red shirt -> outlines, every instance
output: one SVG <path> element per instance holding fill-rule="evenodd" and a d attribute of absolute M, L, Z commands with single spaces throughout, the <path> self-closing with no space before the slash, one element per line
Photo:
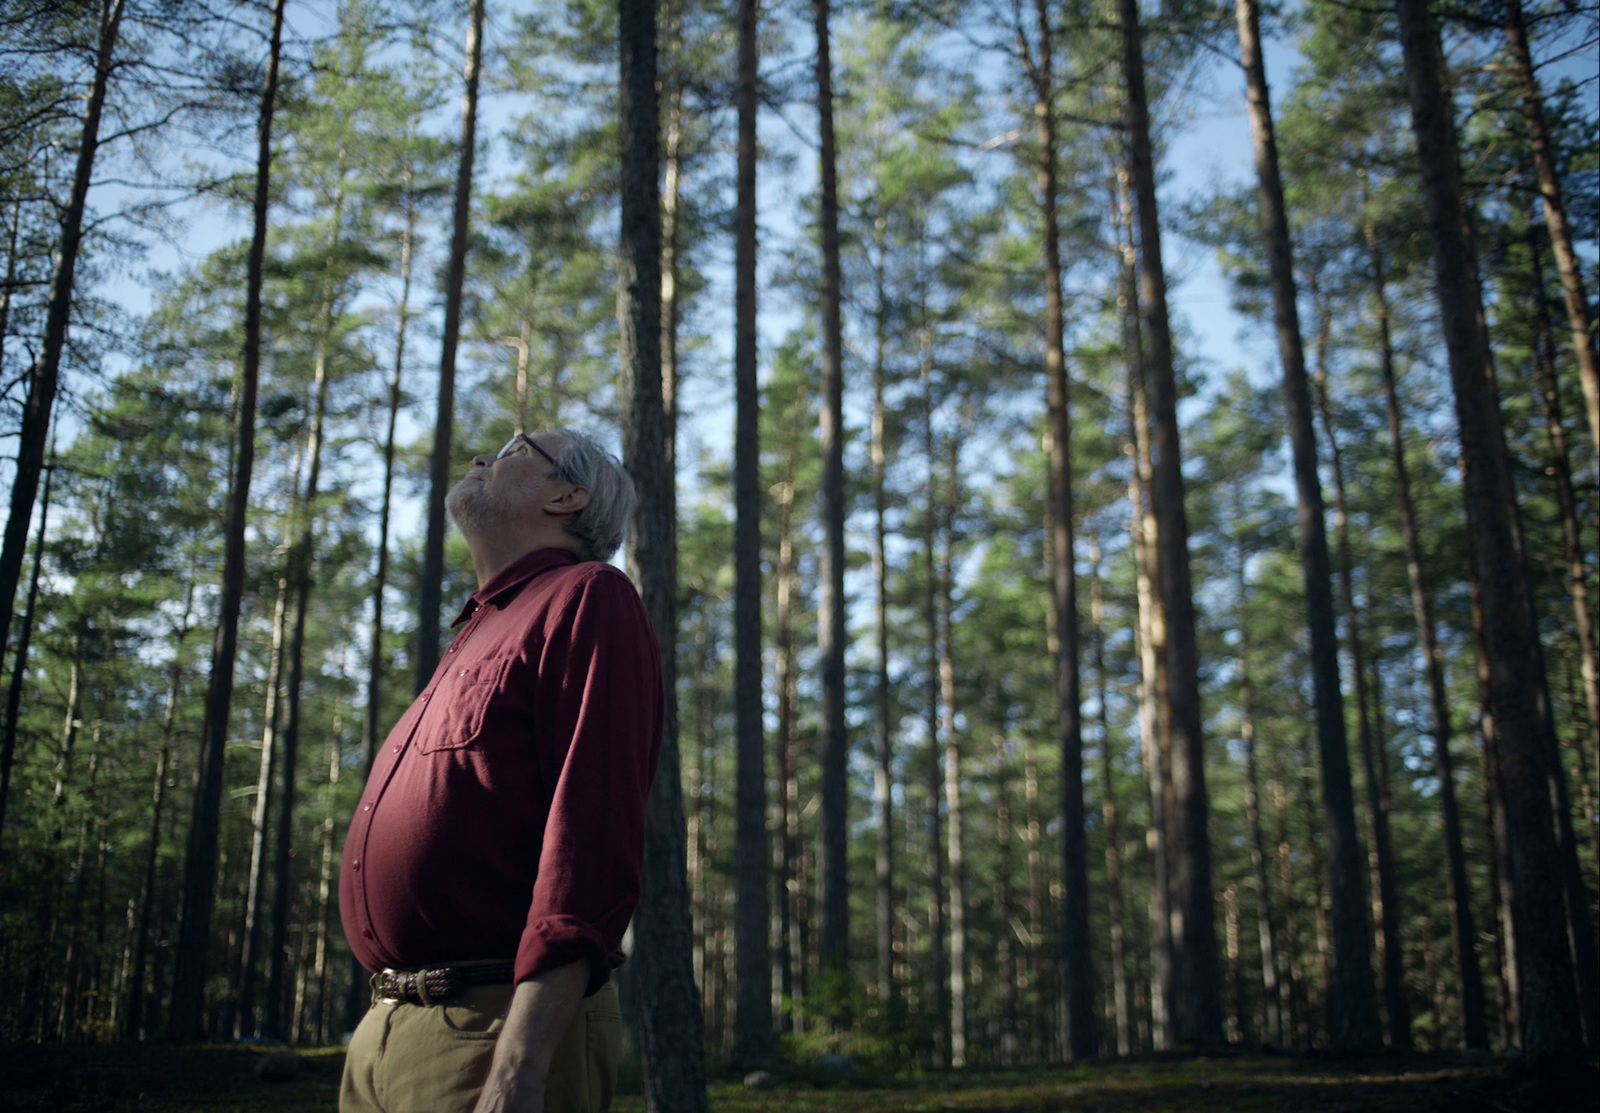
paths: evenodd
<path fill-rule="evenodd" d="M 520 557 L 472 596 L 453 626 L 463 624 L 429 684 L 395 725 L 376 759 L 348 832 L 341 868 L 339 909 L 353 953 L 366 969 L 411 968 L 450 961 L 514 957 L 517 983 L 581 958 L 591 962 L 590 992 L 605 982 L 638 899 L 642 872 L 645 803 L 658 761 L 663 724 L 663 696 L 658 649 L 646 611 L 629 578 L 611 565 L 579 561 L 571 552 L 549 548 Z"/>

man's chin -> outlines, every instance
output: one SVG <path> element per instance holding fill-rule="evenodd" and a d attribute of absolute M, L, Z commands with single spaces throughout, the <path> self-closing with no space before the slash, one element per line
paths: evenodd
<path fill-rule="evenodd" d="M 445 506 L 452 520 L 465 532 L 481 524 L 488 509 L 488 501 L 481 482 L 470 474 L 455 485 L 446 495 Z"/>

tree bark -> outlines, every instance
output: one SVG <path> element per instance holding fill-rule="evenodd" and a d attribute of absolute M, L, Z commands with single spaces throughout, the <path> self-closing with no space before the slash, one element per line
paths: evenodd
<path fill-rule="evenodd" d="M 176 953 L 169 1032 L 176 1041 L 196 1040 L 203 1035 L 205 986 L 216 879 L 220 812 L 223 789 L 223 762 L 233 687 L 239 613 L 244 589 L 246 516 L 255 449 L 255 418 L 261 349 L 262 287 L 270 194 L 271 132 L 277 92 L 282 35 L 284 0 L 275 0 L 271 37 L 258 121 L 258 155 L 253 209 L 254 228 L 248 257 L 245 326 L 237 424 L 235 468 L 227 513 L 219 618 L 205 708 L 199 777 L 186 852 L 184 888 Z"/>
<path fill-rule="evenodd" d="M 1094 659 L 1100 727 L 1102 815 L 1105 831 L 1110 953 L 1112 970 L 1113 1006 L 1117 1054 L 1127 1056 L 1132 1049 L 1124 923 L 1124 898 L 1122 880 L 1121 832 L 1114 780 L 1115 773 L 1110 726 L 1108 678 L 1104 656 L 1105 635 L 1102 584 L 1100 573 L 1101 555 L 1098 537 L 1090 536 L 1091 625 L 1094 631 Z"/>
<path fill-rule="evenodd" d="M 780 996 L 791 1006 L 803 997 L 803 977 L 796 979 L 796 955 L 790 939 L 798 940 L 804 932 L 799 909 L 799 817 L 792 622 L 795 563 L 792 530 L 795 464 L 793 451 L 787 459 L 786 476 L 780 488 L 775 627 L 776 686 L 778 702 L 778 730 L 775 747 L 779 761 L 777 782 L 779 803 L 778 846 L 775 858 L 775 887 L 779 896 L 778 971 Z M 779 1023 L 782 1031 L 794 1030 L 798 1011 L 787 1006 Z M 803 964 L 804 947 L 799 952 Z"/>
<path fill-rule="evenodd" d="M 1579 523 L 1554 368 L 1554 346 L 1545 309 L 1544 287 L 1536 240 L 1532 245 L 1538 338 L 1533 355 L 1553 458 L 1549 469 L 1555 478 L 1562 519 L 1569 589 L 1572 594 L 1589 726 L 1588 737 L 1580 737 L 1574 743 L 1580 754 L 1590 744 L 1600 753 L 1600 678 L 1597 674 L 1594 639 Z M 1559 739 L 1552 730 L 1549 740 L 1552 775 L 1551 798 L 1555 810 L 1566 892 L 1569 937 L 1572 945 L 1579 1003 L 1586 1043 L 1592 1052 L 1600 1038 L 1600 964 L 1590 916 L 1590 898 L 1580 867 Z M 1588 781 L 1580 765 L 1580 783 L 1587 787 Z"/>
<path fill-rule="evenodd" d="M 1024 741 L 1024 792 L 1026 813 L 1029 934 L 1028 939 L 1028 984 L 1032 988 L 1035 1007 L 1032 1021 L 1033 1031 L 1029 1044 L 1036 1061 L 1042 1061 L 1045 1055 L 1045 1037 L 1048 1030 L 1048 1015 L 1049 1003 L 1043 990 L 1043 958 L 1045 886 L 1042 856 L 1042 823 L 1040 813 L 1038 754 L 1032 738 L 1029 734 Z"/>
<path fill-rule="evenodd" d="M 1269 785 L 1277 817 L 1276 832 L 1276 858 L 1279 885 L 1282 893 L 1283 952 L 1283 969 L 1286 976 L 1286 1009 L 1282 1019 L 1287 1041 L 1290 1031 L 1294 1034 L 1294 1042 L 1299 1048 L 1309 1050 L 1312 1044 L 1312 1029 L 1306 991 L 1299 919 L 1296 908 L 1292 846 L 1289 837 L 1288 787 L 1284 762 L 1283 746 L 1281 742 L 1273 750 L 1272 774 Z"/>
<path fill-rule="evenodd" d="M 279 578 L 272 627 L 272 637 L 265 688 L 261 750 L 251 821 L 251 851 L 246 883 L 233 1033 L 235 1040 L 259 1036 L 256 1008 L 256 969 L 259 956 L 260 923 L 259 916 L 266 875 L 265 856 L 269 833 L 269 805 L 280 730 L 279 696 L 281 691 L 285 625 L 289 587 L 287 578 Z"/>
<path fill-rule="evenodd" d="M 1009 709 L 1003 709 L 999 716 L 1000 728 L 995 767 L 996 805 L 995 827 L 999 845 L 998 879 L 993 888 L 997 916 L 997 963 L 1001 986 L 1001 995 L 997 1060 L 1001 1067 L 1014 1067 L 1020 1064 L 1020 1043 L 1017 1030 L 1020 974 L 1016 957 L 1013 912 L 1013 824 L 1009 803 L 1011 791 L 1007 733 L 1010 718 Z"/>
<path fill-rule="evenodd" d="M 11 217 L 6 256 L 6 267 L 3 288 L 0 288 L 0 374 L 5 368 L 5 343 L 8 338 L 13 289 L 15 284 L 18 256 L 17 248 L 20 230 L 20 223 L 23 204 L 20 199 L 13 199 L 11 206 Z"/>
<path fill-rule="evenodd" d="M 628 533 L 627 568 L 639 587 L 660 646 L 666 707 L 665 728 L 658 770 L 647 805 L 645 872 L 635 923 L 637 978 L 641 1008 L 641 1051 L 645 1069 L 647 1107 L 653 1111 L 701 1113 L 707 1108 L 701 999 L 694 982 L 676 708 L 676 480 L 666 463 L 671 432 L 666 426 L 661 379 L 659 128 L 655 7 L 649 0 L 619 0 L 619 108 L 621 167 L 621 247 L 618 260 L 619 384 L 623 456 L 640 498 Z"/>
<path fill-rule="evenodd" d="M 1360 844 L 1355 817 L 1338 658 L 1338 642 L 1311 399 L 1298 316 L 1292 252 L 1260 39 L 1259 8 L 1255 0 L 1236 0 L 1236 17 L 1246 79 L 1252 140 L 1259 183 L 1260 218 L 1269 267 L 1298 502 L 1298 539 L 1304 577 L 1331 893 L 1336 986 L 1334 994 L 1333 1045 L 1341 1054 L 1369 1050 L 1379 1042 L 1368 957 L 1370 949 L 1361 879 Z"/>
<path fill-rule="evenodd" d="M 847 771 L 848 747 L 845 718 L 845 641 L 844 561 L 843 389 L 840 250 L 828 0 L 812 0 L 818 54 L 815 67 L 820 131 L 822 278 L 820 295 L 823 321 L 821 434 L 823 455 L 822 514 L 825 539 L 819 565 L 820 598 L 818 620 L 822 699 L 822 914 L 820 948 L 823 969 L 845 973 L 848 964 L 849 922 L 847 843 L 848 800 Z"/>
<path fill-rule="evenodd" d="M 161 826 L 166 800 L 177 706 L 183 674 L 183 647 L 189 633 L 194 600 L 194 583 L 191 578 L 186 595 L 185 611 L 176 630 L 167 699 L 162 718 L 162 743 L 157 760 L 151 795 L 151 817 L 143 871 L 134 914 L 133 937 L 120 1035 L 124 1041 L 143 1040 L 148 1030 L 145 971 L 149 947 L 151 908 L 154 898 L 161 839 Z"/>
<path fill-rule="evenodd" d="M 1596 342 L 1589 317 L 1589 303 L 1583 285 L 1581 261 L 1576 253 L 1544 114 L 1542 92 L 1534 70 L 1526 30 L 1521 0 L 1504 0 L 1503 16 L 1522 102 L 1523 113 L 1547 228 L 1556 259 L 1567 312 L 1571 339 L 1585 401 L 1588 423 L 1597 454 L 1600 454 L 1600 373 L 1597 369 Z"/>
<path fill-rule="evenodd" d="M 1562 845 L 1555 836 L 1551 786 L 1563 780 L 1559 764 L 1552 768 L 1555 745 L 1544 671 L 1482 305 L 1475 251 L 1463 195 L 1451 101 L 1445 90 L 1437 31 L 1424 0 L 1399 0 L 1398 13 L 1430 232 L 1434 243 L 1435 279 L 1460 431 L 1464 494 L 1473 559 L 1480 582 L 1501 783 L 1514 885 L 1510 898 L 1516 928 L 1524 1053 L 1534 1060 L 1580 1056 L 1584 1046 L 1572 953 L 1568 942 Z"/>
<path fill-rule="evenodd" d="M 1580 753 L 1586 748 L 1600 760 L 1600 676 L 1579 512 L 1555 366 L 1555 347 L 1548 318 L 1543 269 L 1536 230 L 1530 230 L 1529 243 L 1532 254 L 1532 274 L 1537 337 L 1534 354 L 1536 382 L 1550 445 L 1548 471 L 1554 482 L 1561 517 L 1568 586 L 1572 601 L 1587 719 L 1587 734 L 1576 742 Z"/>
<path fill-rule="evenodd" d="M 950 974 L 947 951 L 945 846 L 941 833 L 940 800 L 943 791 L 940 746 L 940 688 L 938 670 L 939 623 L 936 530 L 938 511 L 931 345 L 924 302 L 922 313 L 920 378 L 922 383 L 924 454 L 927 464 L 924 498 L 923 535 L 924 563 L 924 634 L 928 651 L 925 675 L 925 731 L 928 747 L 927 767 L 929 910 L 932 962 L 934 1066 L 941 1068 L 950 1065 L 950 1019 L 951 1015 Z"/>
<path fill-rule="evenodd" d="M 886 287 L 887 254 L 886 237 L 887 215 L 880 213 L 875 223 L 875 345 L 871 426 L 871 478 L 874 515 L 872 565 L 875 588 L 874 615 L 876 670 L 874 693 L 874 807 L 877 824 L 876 871 L 877 993 L 880 1016 L 889 1024 L 895 1023 L 896 993 L 894 981 L 894 876 L 892 732 L 889 662 L 889 590 L 887 580 L 886 406 L 885 401 L 889 315 Z"/>
<path fill-rule="evenodd" d="M 26 675 L 27 660 L 36 613 L 44 545 L 47 529 L 52 480 L 55 467 L 45 467 L 39 517 L 25 607 L 16 642 L 10 685 L 8 689 L 3 730 L 0 740 L 0 854 L 3 854 L 3 837 L 5 816 L 16 746 L 18 721 Z"/>
<path fill-rule="evenodd" d="M 1150 932 L 1150 1044 L 1156 1050 L 1168 1048 L 1171 1038 L 1171 990 L 1172 949 L 1170 907 L 1169 757 L 1171 749 L 1170 707 L 1166 700 L 1165 617 L 1156 582 L 1154 543 L 1158 528 L 1150 506 L 1151 476 L 1148 405 L 1137 287 L 1137 257 L 1132 238 L 1132 206 L 1124 166 L 1119 166 L 1114 184 L 1119 230 L 1123 260 L 1119 297 L 1124 324 L 1128 409 L 1130 417 L 1129 476 L 1130 524 L 1138 616 L 1134 631 L 1140 664 L 1138 697 L 1141 756 L 1150 803 L 1150 818 L 1146 830 L 1146 844 L 1151 856 L 1152 876 L 1148 900 Z"/>
<path fill-rule="evenodd" d="M 938 672 L 944 748 L 944 791 L 946 806 L 949 876 L 950 1003 L 950 1066 L 957 1069 L 967 1067 L 968 985 L 967 933 L 966 928 L 967 897 L 961 767 L 961 740 L 957 730 L 953 634 L 955 517 L 960 488 L 960 433 L 953 432 L 944 446 L 947 468 L 940 525 L 943 540 L 939 563 Z M 968 416 L 963 406 L 962 425 Z"/>
<path fill-rule="evenodd" d="M 1250 670 L 1252 642 L 1249 625 L 1243 618 L 1242 609 L 1247 590 L 1245 563 L 1241 558 L 1238 569 L 1240 615 L 1239 674 L 1241 715 L 1240 731 L 1246 759 L 1245 802 L 1250 831 L 1252 876 L 1257 893 L 1257 921 L 1262 981 L 1264 1031 L 1260 1035 L 1266 1046 L 1284 1046 L 1288 1042 L 1282 1007 L 1277 964 L 1278 958 L 1277 935 L 1261 820 L 1257 745 L 1255 733 L 1254 689 Z"/>
<path fill-rule="evenodd" d="M 1364 229 L 1371 265 L 1380 344 L 1379 363 L 1384 385 L 1391 453 L 1396 479 L 1396 503 L 1400 515 L 1407 560 L 1409 586 L 1432 715 L 1433 762 L 1439 783 L 1448 864 L 1446 877 L 1452 920 L 1452 938 L 1457 957 L 1458 995 L 1462 1012 L 1464 1042 L 1469 1049 L 1488 1050 L 1484 989 L 1476 947 L 1477 935 L 1457 801 L 1453 758 L 1450 750 L 1451 716 L 1444 667 L 1444 653 L 1439 643 L 1422 562 L 1421 544 L 1404 445 L 1403 426 L 1396 381 L 1383 256 L 1373 222 L 1369 218 Z"/>
<path fill-rule="evenodd" d="M 325 284 L 321 309 L 321 323 L 314 360 L 313 399 L 308 435 L 306 488 L 299 502 L 295 535 L 286 562 L 293 599 L 293 614 L 287 650 L 286 711 L 282 750 L 282 784 L 278 802 L 271 929 L 267 958 L 267 996 L 263 1027 L 266 1035 L 281 1039 L 286 1033 L 282 1012 L 288 952 L 288 922 L 291 894 L 290 869 L 296 790 L 296 770 L 301 722 L 302 688 L 305 669 L 305 629 L 312 589 L 317 502 L 320 492 L 320 474 L 329 388 L 328 351 L 334 327 L 336 290 L 331 276 Z M 326 263 L 331 273 L 333 252 L 339 241 L 344 199 L 341 162 Z"/>
<path fill-rule="evenodd" d="M 1168 697 L 1172 719 L 1171 784 L 1174 809 L 1170 818 L 1173 943 L 1172 995 L 1174 1036 L 1179 1043 L 1210 1045 L 1222 1042 L 1222 991 L 1212 884 L 1204 740 L 1195 621 L 1177 408 L 1177 389 L 1166 292 L 1137 0 L 1119 0 L 1130 164 L 1140 243 L 1140 302 L 1147 348 L 1153 470 L 1151 496 L 1159 531 L 1155 543 L 1161 595 L 1165 606 Z"/>
<path fill-rule="evenodd" d="M 1335 531 L 1347 632 L 1346 641 L 1354 681 L 1358 740 L 1366 787 L 1369 872 L 1373 875 L 1372 918 L 1379 925 L 1378 956 L 1383 972 L 1388 1045 L 1401 1050 L 1411 1049 L 1411 1014 L 1403 981 L 1404 967 L 1398 898 L 1389 828 L 1390 798 L 1381 743 L 1374 725 L 1374 710 L 1382 707 L 1367 684 L 1367 655 L 1355 596 L 1354 567 L 1349 538 L 1349 517 L 1342 456 L 1333 420 L 1326 360 L 1333 315 L 1314 278 L 1308 284 L 1320 318 L 1316 339 L 1316 401 L 1326 441 L 1335 491 Z"/>
<path fill-rule="evenodd" d="M 1081 709 L 1080 642 L 1075 571 L 1075 528 L 1069 384 L 1065 366 L 1062 276 L 1057 208 L 1057 179 L 1052 40 L 1047 0 L 1035 0 L 1037 53 L 1030 66 L 1039 146 L 1036 173 L 1041 203 L 1041 239 L 1045 284 L 1045 369 L 1050 427 L 1050 492 L 1054 558 L 1050 569 L 1057 635 L 1056 674 L 1057 728 L 1061 746 L 1062 840 L 1063 855 L 1062 944 L 1067 1053 L 1073 1062 L 1096 1055 L 1095 992 L 1090 942 Z"/>
<path fill-rule="evenodd" d="M 340 748 L 342 740 L 338 716 L 328 740 L 328 780 L 321 835 L 321 851 L 318 875 L 316 928 L 314 958 L 311 973 L 317 988 L 317 1006 L 313 1040 L 318 1045 L 325 1045 L 329 1040 L 332 1007 L 330 985 L 329 943 L 332 931 L 330 920 L 336 897 L 333 891 L 336 880 L 335 836 L 338 828 L 335 805 L 335 798 L 341 770 Z"/>
<path fill-rule="evenodd" d="M 768 941 L 769 919 L 765 752 L 762 693 L 761 602 L 761 508 L 757 367 L 757 233 L 756 204 L 758 79 L 757 75 L 757 0 L 739 0 L 738 160 L 735 286 L 735 444 L 734 477 L 736 510 L 734 623 L 736 643 L 735 709 L 737 746 L 736 932 L 737 1014 L 734 1060 L 747 1070 L 767 1063 L 773 1052 L 771 973 Z"/>
<path fill-rule="evenodd" d="M 419 694 L 429 681 L 438 665 L 440 614 L 443 584 L 446 523 L 445 497 L 451 484 L 451 461 L 456 360 L 461 324 L 461 310 L 466 258 L 469 244 L 472 180 L 474 171 L 476 122 L 486 0 L 471 0 L 466 41 L 459 158 L 455 189 L 452 237 L 446 278 L 435 430 L 430 458 L 428 512 L 420 583 L 414 689 Z M 659 289 L 651 300 L 659 304 Z"/>
<path fill-rule="evenodd" d="M 9 632 L 41 475 L 73 303 L 76 264 L 82 240 L 86 206 L 99 139 L 99 132 L 125 0 L 101 0 L 99 27 L 93 75 L 85 107 L 83 126 L 77 141 L 77 156 L 72 185 L 63 211 L 47 301 L 44 331 L 40 351 L 33 367 L 23 408 L 21 432 L 7 521 L 0 547 L 0 644 Z"/>

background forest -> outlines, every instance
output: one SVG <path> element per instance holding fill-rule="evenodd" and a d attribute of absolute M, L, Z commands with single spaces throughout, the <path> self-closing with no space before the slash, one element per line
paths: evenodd
<path fill-rule="evenodd" d="M 516 431 L 585 426 L 617 446 L 645 495 L 627 555 L 667 651 L 677 706 L 652 807 L 647 887 L 625 976 L 655 1108 L 705 1084 L 699 1055 L 746 1064 L 837 1050 L 889 1065 L 1022 1065 L 1227 1043 L 1341 1050 L 1463 1048 L 1576 1057 L 1600 1040 L 1596 940 L 1600 678 L 1594 637 L 1600 400 L 1595 367 L 1597 10 L 1576 0 L 1310 1 L 1294 5 L 991 0 L 837 3 L 358 0 L 0 0 L 0 426 L 11 493 L 0 572 L 6 702 L 0 742 L 0 1041 L 259 1038 L 336 1044 L 365 1004 L 335 908 L 337 851 L 374 747 L 434 668 L 443 631 L 473 583 L 441 508 L 448 481 Z M 1226 367 L 1199 354 L 1195 323 L 1169 312 L 1162 239 L 1205 246 L 1267 361 Z M 1245 95 L 1260 189 L 1204 182 L 1168 158 L 1208 81 Z"/>

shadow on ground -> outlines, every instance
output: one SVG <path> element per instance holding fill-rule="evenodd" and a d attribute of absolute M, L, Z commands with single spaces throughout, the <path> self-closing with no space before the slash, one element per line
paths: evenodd
<path fill-rule="evenodd" d="M 1399 1056 L 1353 1061 L 1295 1057 L 1230 1055 L 1216 1058 L 1147 1058 L 1082 1068 L 894 1078 L 840 1075 L 799 1068 L 777 1072 L 772 1090 L 752 1091 L 735 1081 L 718 1082 L 712 1089 L 712 1113 L 1274 1113 L 1592 1113 L 1600 1099 L 1600 1074 L 1592 1064 L 1565 1070 L 1532 1070 L 1497 1060 L 1433 1056 Z M 262 1050 L 235 1047 L 0 1046 L 0 1108 L 15 1113 L 335 1113 L 343 1053 L 337 1049 L 302 1052 L 298 1076 L 274 1083 L 256 1077 Z M 616 1113 L 643 1113 L 638 1097 L 622 1097 Z"/>

